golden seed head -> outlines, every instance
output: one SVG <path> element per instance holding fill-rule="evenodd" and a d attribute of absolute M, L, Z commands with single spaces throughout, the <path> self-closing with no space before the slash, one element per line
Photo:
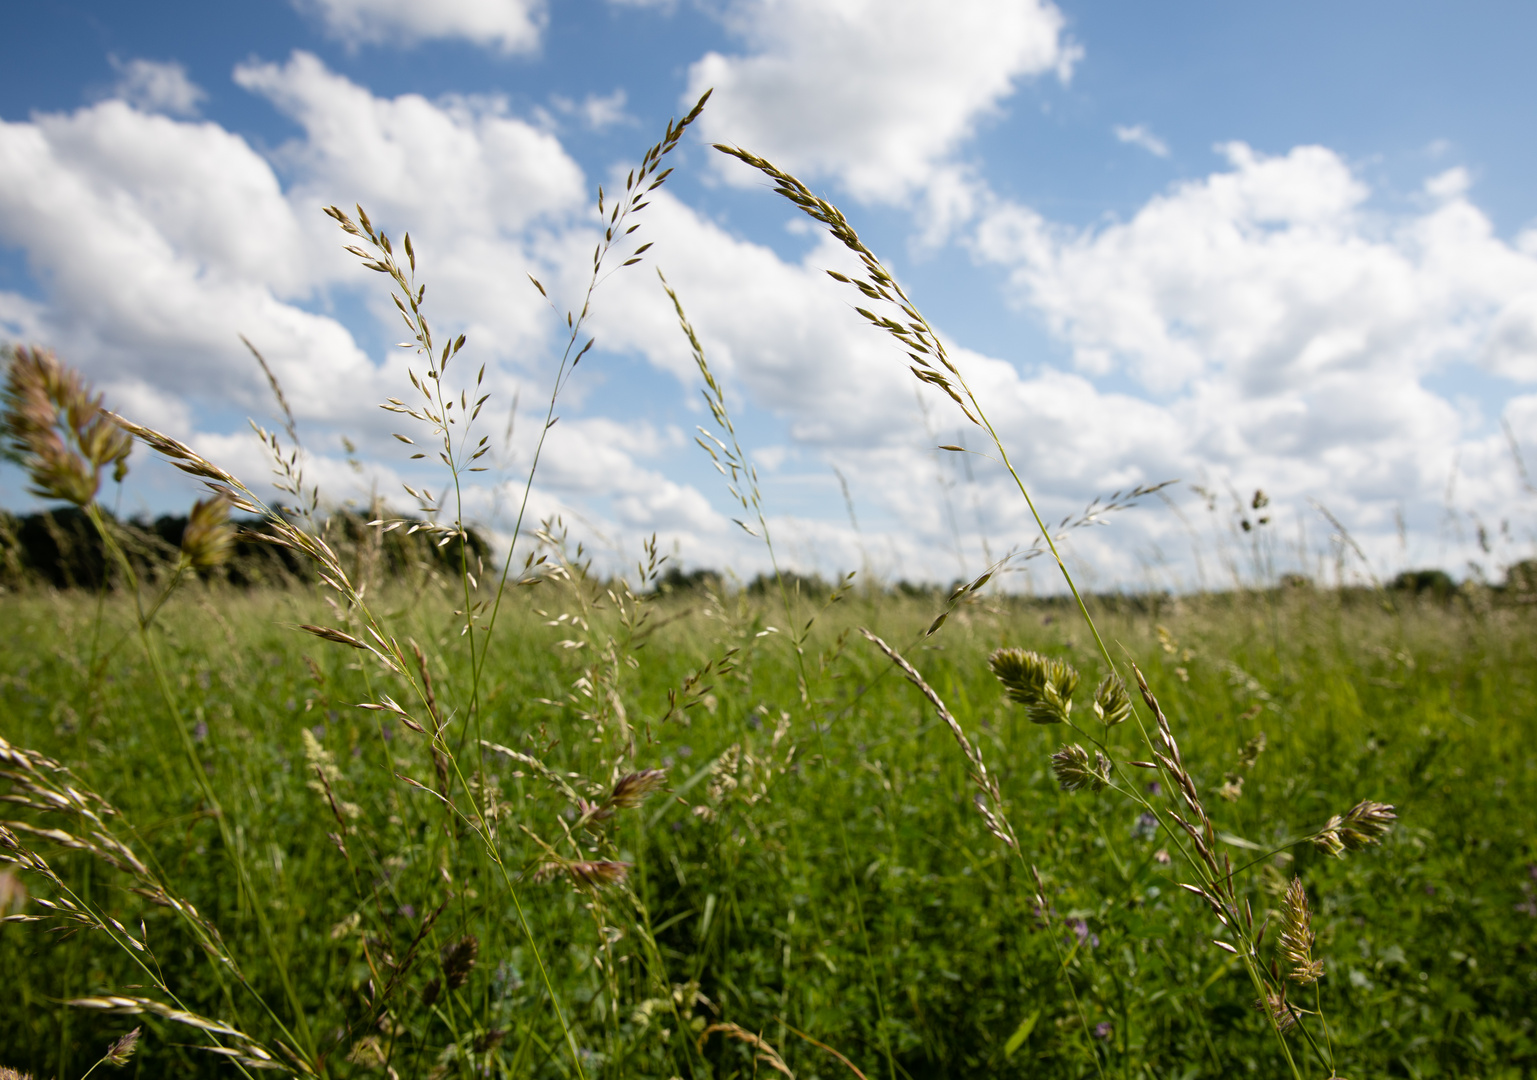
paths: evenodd
<path fill-rule="evenodd" d="M 1074 792 L 1088 788 L 1096 792 L 1103 789 L 1108 782 L 1109 762 L 1100 751 L 1096 751 L 1092 763 L 1087 752 L 1079 744 L 1068 744 L 1052 756 L 1052 769 L 1064 791 Z"/>
<path fill-rule="evenodd" d="M 1288 967 L 1288 977 L 1303 985 L 1313 984 L 1324 975 L 1323 963 L 1314 959 L 1311 952 L 1316 937 L 1311 928 L 1311 914 L 1305 890 L 1299 878 L 1294 876 L 1283 900 L 1282 925 L 1279 942 L 1279 947 Z"/>
<path fill-rule="evenodd" d="M 996 650 L 988 659 L 995 677 L 1005 686 L 1009 698 L 1026 707 L 1028 717 L 1033 723 L 1044 724 L 1067 722 L 1071 709 L 1071 698 L 1079 682 L 1079 673 L 1064 661 L 1045 657 L 1037 653 L 1015 648 Z"/>
<path fill-rule="evenodd" d="M 181 542 L 181 552 L 188 565 L 201 570 L 219 566 L 228 561 L 233 547 L 235 527 L 228 521 L 231 504 L 230 495 L 221 492 L 208 499 L 197 501 L 192 508 Z"/>

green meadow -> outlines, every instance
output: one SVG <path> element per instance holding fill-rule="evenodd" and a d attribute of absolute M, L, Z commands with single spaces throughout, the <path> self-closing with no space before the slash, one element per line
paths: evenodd
<path fill-rule="evenodd" d="M 1288 1067 L 1238 958 L 1212 945 L 1222 930 L 1163 832 L 1114 790 L 1063 792 L 1050 766 L 1063 728 L 1031 723 L 987 669 L 991 650 L 1016 645 L 1071 662 L 1091 687 L 1102 665 L 1068 604 L 973 592 L 926 638 L 944 594 L 758 594 L 702 586 L 632 594 L 576 572 L 515 591 L 485 656 L 476 721 L 462 695 L 472 679 L 452 577 L 382 585 L 372 603 L 421 648 L 453 762 L 391 712 L 356 707 L 410 692 L 370 654 L 296 629 L 339 620 L 319 590 L 299 584 L 249 591 L 192 581 L 171 597 L 144 641 L 126 596 L 23 588 L 0 597 L 0 735 L 67 766 L 71 782 L 111 803 L 110 830 L 219 935 L 226 961 L 132 874 L 36 833 L 25 837 L 81 902 L 126 932 L 60 919 L 0 925 L 0 1063 L 44 1077 L 81 1077 L 132 1026 L 144 1033 L 124 1075 L 210 1077 L 259 1072 L 209 1048 L 288 1045 L 327 1076 L 750 1077 L 786 1070 L 800 1077 L 1214 1077 L 1283 1075 Z M 1338 1076 L 1523 1077 L 1537 1068 L 1537 849 L 1533 606 L 1493 590 L 1431 593 L 1317 590 L 1299 583 L 1280 591 L 1088 600 L 1105 638 L 1146 673 L 1209 812 L 1257 920 L 1273 919 L 1294 875 L 1312 898 L 1320 997 Z M 857 627 L 872 629 L 909 658 L 979 748 L 1019 840 L 1019 858 L 987 830 L 952 731 Z M 1382 842 L 1334 859 L 1301 838 L 1363 798 L 1393 805 L 1399 818 Z M 622 757 L 633 770 L 666 770 L 662 789 L 582 823 Z M 237 1029 L 251 1045 L 149 1011 L 131 1015 L 66 1002 L 166 998 L 187 1012 Z M 33 872 L 2 877 L 9 912 L 41 917 L 60 890 Z M 630 864 L 617 885 L 540 871 L 553 851 Z M 4 818 L 57 827 L 59 817 L 18 803 L 15 768 Z M 1329 1075 L 1304 1041 L 1292 1040 L 1302 1075 Z M 798 662 L 784 606 L 812 626 Z M 1110 732 L 1129 757 L 1143 756 L 1124 726 Z"/>

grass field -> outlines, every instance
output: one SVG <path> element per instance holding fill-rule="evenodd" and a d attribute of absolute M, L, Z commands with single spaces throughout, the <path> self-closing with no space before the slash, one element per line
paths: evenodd
<path fill-rule="evenodd" d="M 533 874 L 579 812 L 544 776 L 502 753 L 461 751 L 462 783 L 440 785 L 426 741 L 383 712 L 353 707 L 404 687 L 366 656 L 293 629 L 334 619 L 318 592 L 187 586 L 162 612 L 152 638 L 177 715 L 157 684 L 124 599 L 42 591 L 0 597 L 0 735 L 60 760 L 122 812 L 112 828 L 220 933 L 240 976 L 199 946 L 178 913 L 130 891 L 133 875 L 32 837 L 76 894 L 147 942 L 165 984 L 190 1012 L 224 1021 L 268 1046 L 287 1038 L 335 1076 L 577 1076 L 753 1076 L 776 1066 L 738 1034 L 763 1038 L 797 1077 L 854 1075 L 821 1042 L 869 1076 L 1281 1076 L 1287 1067 L 1241 967 L 1210 942 L 1222 927 L 1180 883 L 1190 872 L 1156 857 L 1171 844 L 1112 792 L 1062 792 L 1049 769 L 1059 730 L 1029 723 L 988 671 L 987 653 L 1008 644 L 1071 660 L 1092 687 L 1100 666 L 1067 605 L 974 596 L 930 639 L 921 636 L 945 598 L 849 594 L 820 615 L 807 646 L 808 698 L 803 704 L 788 635 L 762 632 L 782 619 L 780 600 L 688 590 L 653 599 L 642 649 L 612 607 L 558 619 L 601 588 L 554 581 L 516 592 L 483 673 L 482 731 L 463 732 L 461 618 L 441 584 L 374 597 L 425 650 L 452 743 L 494 742 L 538 759 L 585 794 L 609 784 L 615 740 L 635 739 L 634 767 L 667 769 L 667 790 L 595 824 L 594 854 L 634 864 L 625 883 L 605 886 Z M 1312 896 L 1322 990 L 1339 1076 L 1523 1077 L 1537 1069 L 1537 899 L 1534 609 L 1481 591 L 1435 600 L 1293 587 L 1285 591 L 1092 603 L 1101 629 L 1147 672 L 1231 857 L 1261 860 L 1239 888 L 1261 918 L 1296 873 Z M 202 1030 L 151 1015 L 121 1016 L 61 1003 L 106 995 L 157 997 L 136 952 L 96 928 L 0 925 L 0 1062 L 45 1077 L 80 1077 L 132 1025 L 146 1036 L 124 1072 L 146 1076 L 235 1076 Z M 1023 862 L 1012 857 L 972 807 L 966 760 L 932 708 L 853 628 L 867 625 L 906 653 L 980 746 L 1019 837 Z M 1265 855 L 1365 797 L 1395 805 L 1400 820 L 1382 844 L 1336 860 L 1304 844 Z M 436 791 L 481 807 L 510 874 L 498 874 L 465 817 L 448 814 Z M 56 890 L 32 874 L 4 878 L 14 910 L 33 915 Z M 1246 768 L 1239 752 L 1262 731 L 1267 746 Z M 401 972 L 383 1008 L 373 1003 L 388 970 Z M 454 947 L 472 935 L 479 951 L 468 970 Z M 5 817 L 47 825 L 44 816 L 16 806 Z M 1328 1075 L 1299 1048 L 1302 1075 Z M 717 670 L 689 689 L 688 677 L 715 660 Z M 1044 910 L 1024 862 L 1041 870 Z M 1213 793 L 1241 776 L 1235 801 Z"/>
<path fill-rule="evenodd" d="M 1531 563 L 1501 591 L 1424 574 L 1428 590 L 1327 590 L 1305 583 L 1211 595 L 1086 598 L 1057 558 L 1071 601 L 1013 599 L 988 583 L 1002 563 L 950 593 L 811 583 L 780 572 L 756 475 L 680 297 L 671 295 L 714 421 L 700 439 L 777 570 L 745 590 L 666 576 L 653 537 L 629 578 L 599 577 L 557 523 L 524 520 L 544 441 L 532 457 L 505 568 L 483 565 L 462 501 L 490 441 L 475 429 L 484 377 L 428 328 L 412 243 L 330 207 L 365 268 L 384 274 L 418 348 L 410 401 L 383 405 L 445 464 L 436 496 L 408 487 L 420 517 L 371 521 L 326 514 L 275 377 L 285 433 L 266 433 L 282 507 L 172 438 L 104 411 L 88 384 L 44 349 L 9 349 L 3 447 L 46 498 L 75 505 L 117 587 L 102 595 L 29 586 L 0 595 L 0 860 L 0 1074 L 79 1080 L 100 1068 L 156 1077 L 256 1075 L 416 1078 L 1057 1077 L 1529 1077 L 1537 1066 L 1537 857 L 1531 834 L 1537 795 Z M 950 400 L 989 444 L 1040 532 L 1036 556 L 1157 487 L 1117 493 L 1050 531 L 959 364 L 841 212 L 764 159 L 725 146 L 858 257 L 859 316 L 901 348 L 919 382 Z M 154 544 L 107 518 L 96 500 L 108 465 L 119 479 L 135 439 L 215 489 Z M 635 266 L 648 246 L 630 237 L 700 99 L 599 211 L 609 222 L 553 382 L 543 433 L 581 355 L 590 300 L 608 265 Z M 295 577 L 286 586 L 234 589 L 232 508 L 255 514 Z"/>

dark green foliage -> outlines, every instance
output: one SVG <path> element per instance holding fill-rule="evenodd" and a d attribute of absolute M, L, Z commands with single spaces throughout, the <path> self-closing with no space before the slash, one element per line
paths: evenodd
<path fill-rule="evenodd" d="M 0 584 L 16 587 L 36 582 L 58 588 L 100 588 L 107 562 L 101 537 L 82 509 L 64 507 L 18 517 L 0 513 Z M 367 518 L 351 511 L 338 511 L 326 520 L 329 543 L 350 556 L 348 561 L 386 579 L 413 578 L 427 571 L 458 575 L 464 548 L 472 571 L 491 551 L 480 531 L 469 528 L 467 541 L 456 539 L 441 548 L 430 534 L 410 531 L 411 522 L 388 533 L 368 526 Z M 242 587 L 314 580 L 313 566 L 288 549 L 260 540 L 272 536 L 272 526 L 258 518 L 234 519 L 239 528 L 232 558 L 212 575 Z M 163 515 L 155 519 L 119 522 L 105 509 L 102 514 L 114 528 L 137 572 L 151 580 L 173 565 L 189 518 L 184 515 Z"/>
<path fill-rule="evenodd" d="M 1402 572 L 1395 576 L 1391 585 L 1392 589 L 1412 592 L 1416 594 L 1429 593 L 1438 598 L 1449 597 L 1456 589 L 1456 582 L 1442 569 L 1422 569 Z"/>

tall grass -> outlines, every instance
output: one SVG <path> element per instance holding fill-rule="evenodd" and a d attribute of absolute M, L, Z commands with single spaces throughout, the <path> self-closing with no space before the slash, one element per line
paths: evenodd
<path fill-rule="evenodd" d="M 1058 551 L 1064 533 L 1157 488 L 1112 497 L 1018 551 L 1052 556 L 1071 599 L 1028 602 L 988 591 L 999 564 L 944 597 L 847 590 L 813 597 L 777 566 L 773 600 L 711 584 L 666 594 L 654 540 L 629 577 L 601 577 L 558 519 L 525 526 L 532 463 L 513 539 L 500 569 L 472 557 L 463 495 L 489 452 L 472 344 L 431 326 L 413 242 L 332 207 L 365 267 L 384 275 L 419 351 L 410 391 L 384 405 L 406 419 L 399 441 L 443 461 L 442 482 L 409 492 L 422 518 L 378 516 L 372 530 L 424 530 L 459 553 L 451 583 L 369 584 L 333 533 L 292 441 L 264 431 L 288 505 L 278 505 L 174 438 L 111 415 L 59 366 L 31 376 L 12 354 L 11 441 L 43 491 L 84 506 L 116 559 L 119 589 L 92 599 L 47 591 L 6 597 L 5 825 L 0 970 L 17 1003 L 0 1014 L 0 1061 L 60 1078 L 125 1063 L 154 1075 L 725 1077 L 759 1074 L 933 1076 L 1436 1075 L 1453 1067 L 1529 1068 L 1533 887 L 1520 877 L 1530 844 L 1518 807 L 1533 796 L 1531 610 L 1472 591 L 1448 607 L 1309 588 L 1125 601 L 1082 596 Z M 167 573 L 141 582 L 95 498 L 101 469 L 126 460 L 124 430 L 213 487 Z M 856 252 L 864 277 L 832 276 L 898 315 L 857 309 L 988 437 L 1033 515 L 1028 486 L 939 337 L 838 210 L 762 159 L 731 149 Z M 583 328 L 603 277 L 644 257 L 633 231 L 699 105 L 646 153 L 617 204 L 599 190 L 602 227 L 587 293 L 570 310 L 544 431 L 588 347 Z M 313 562 L 321 585 L 238 594 L 211 574 L 229 553 L 231 507 L 266 516 L 266 538 Z M 773 548 L 761 492 L 680 296 L 671 294 L 716 423 L 700 434 L 756 534 Z"/>

